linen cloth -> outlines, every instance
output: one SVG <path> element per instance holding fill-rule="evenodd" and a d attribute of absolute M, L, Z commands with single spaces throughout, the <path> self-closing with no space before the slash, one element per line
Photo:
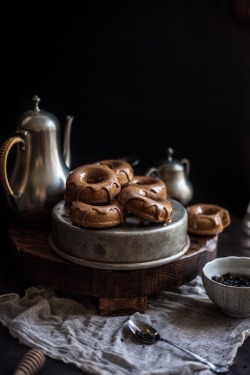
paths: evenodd
<path fill-rule="evenodd" d="M 100 316 L 92 300 L 87 298 L 80 302 L 70 298 L 59 297 L 52 288 L 38 287 L 30 287 L 22 297 L 14 293 L 0 295 L 0 321 L 19 342 L 28 346 L 42 349 L 47 356 L 69 363 L 73 364 L 88 374 L 103 375 L 161 375 L 165 374 L 178 375 L 208 375 L 212 373 L 207 366 L 196 361 L 180 350 L 162 341 L 158 341 L 151 346 L 140 342 L 130 331 L 127 323 L 130 316 L 114 316 L 106 317 Z M 160 332 L 161 336 L 169 339 L 203 357 L 212 362 L 223 364 L 232 364 L 239 348 L 250 334 L 250 318 L 244 319 L 231 318 L 223 315 L 209 299 L 206 294 L 203 287 L 201 277 L 197 276 L 193 281 L 170 291 L 164 291 L 149 297 L 147 311 L 143 314 L 137 312 L 130 317 L 140 319 L 153 326 Z"/>

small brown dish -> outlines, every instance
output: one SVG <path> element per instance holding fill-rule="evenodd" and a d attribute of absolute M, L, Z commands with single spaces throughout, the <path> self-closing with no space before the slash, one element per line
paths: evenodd
<path fill-rule="evenodd" d="M 188 219 L 188 232 L 194 234 L 205 236 L 211 235 L 215 235 L 223 231 L 223 229 L 230 225 L 231 220 L 230 219 L 230 215 L 228 211 L 222 207 L 216 205 L 210 204 L 198 204 L 187 207 Z"/>

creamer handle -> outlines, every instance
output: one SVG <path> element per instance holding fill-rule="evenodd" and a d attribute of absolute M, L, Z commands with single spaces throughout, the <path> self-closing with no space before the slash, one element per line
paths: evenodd
<path fill-rule="evenodd" d="M 10 138 L 5 141 L 1 147 L 0 152 L 0 181 L 5 191 L 9 196 L 13 196 L 14 194 L 10 186 L 9 181 L 7 175 L 7 162 L 8 156 L 10 151 L 13 146 L 14 145 L 18 143 L 23 143 L 23 145 L 25 144 L 24 140 L 20 137 L 15 136 Z"/>
<path fill-rule="evenodd" d="M 159 177 L 159 172 L 157 168 L 153 167 L 151 168 L 147 171 L 145 175 L 151 177 L 155 177 L 155 176 Z"/>
<path fill-rule="evenodd" d="M 184 169 L 184 173 L 186 177 L 189 175 L 190 171 L 190 161 L 187 159 L 182 159 L 181 162 L 182 166 L 183 164 Z"/>

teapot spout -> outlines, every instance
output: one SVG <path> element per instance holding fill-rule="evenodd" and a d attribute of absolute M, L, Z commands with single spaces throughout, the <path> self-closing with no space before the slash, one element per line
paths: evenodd
<path fill-rule="evenodd" d="M 72 123 L 74 119 L 74 117 L 72 116 L 67 116 L 66 121 L 64 133 L 64 140 L 63 153 L 65 164 L 68 169 L 70 169 L 71 165 L 71 154 L 70 139 Z"/>

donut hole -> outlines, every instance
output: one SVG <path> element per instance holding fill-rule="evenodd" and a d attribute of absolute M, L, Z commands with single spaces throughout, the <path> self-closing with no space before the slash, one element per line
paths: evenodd
<path fill-rule="evenodd" d="M 116 174 L 120 184 L 123 186 L 127 185 L 132 179 L 134 176 L 134 172 L 132 167 L 129 163 L 122 160 L 116 159 L 112 160 L 112 159 L 108 160 L 103 160 L 96 163 L 98 165 L 106 166 L 107 167 L 113 172 Z"/>
<path fill-rule="evenodd" d="M 140 188 L 149 190 L 154 193 L 159 194 L 163 197 L 166 198 L 167 196 L 167 189 L 165 184 L 164 181 L 158 178 L 153 177 L 149 176 L 134 176 L 134 177 L 129 184 L 132 185 L 134 185 L 140 187 Z"/>
<path fill-rule="evenodd" d="M 133 182 L 134 183 L 140 186 L 141 185 L 149 185 L 154 184 L 157 180 L 158 182 L 158 180 L 152 177 L 147 177 L 141 176 L 143 177 L 137 178 L 135 176 L 135 178 Z"/>
<path fill-rule="evenodd" d="M 102 176 L 88 176 L 86 180 L 87 183 L 92 184 L 97 184 L 104 181 L 106 179 Z"/>
<path fill-rule="evenodd" d="M 100 168 L 93 168 L 93 170 L 88 171 L 83 179 L 85 183 L 90 184 L 98 184 L 109 179 L 110 175 L 107 174 L 109 173 L 105 173 L 102 171 L 100 171 Z"/>
<path fill-rule="evenodd" d="M 206 215 L 208 216 L 213 215 L 217 215 L 221 210 L 221 208 L 215 206 L 211 206 L 207 205 L 209 206 L 197 206 L 195 210 L 194 211 L 195 214 L 200 215 Z"/>
<path fill-rule="evenodd" d="M 207 208 L 203 210 L 203 214 L 208 215 L 217 215 L 215 214 L 219 213 L 220 210 L 215 208 L 210 208 L 212 207 L 208 208 Z"/>

